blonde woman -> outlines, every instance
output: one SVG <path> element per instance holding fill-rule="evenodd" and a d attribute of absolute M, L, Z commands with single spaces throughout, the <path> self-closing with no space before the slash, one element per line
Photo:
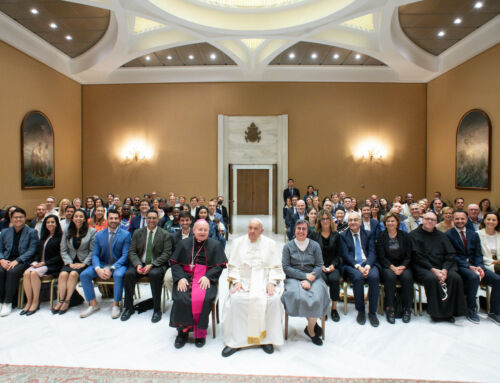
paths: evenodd
<path fill-rule="evenodd" d="M 442 211 L 442 216 L 443 220 L 437 226 L 436 224 L 436 229 L 437 229 L 442 232 L 445 232 L 454 227 L 453 216 L 453 209 L 450 207 L 443 207 L 441 213 Z"/>
<path fill-rule="evenodd" d="M 60 221 L 65 219 L 66 215 L 65 213 L 66 211 L 67 205 L 68 207 L 71 203 L 72 202 L 68 199 L 65 198 L 60 201 L 59 206 L 58 213 L 59 217 L 58 217 Z"/>

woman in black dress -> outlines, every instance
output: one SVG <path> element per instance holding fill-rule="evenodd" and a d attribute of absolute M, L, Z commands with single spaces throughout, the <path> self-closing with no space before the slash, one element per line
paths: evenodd
<path fill-rule="evenodd" d="M 342 274 L 342 249 L 340 236 L 336 229 L 336 225 L 331 214 L 328 210 L 321 210 L 317 217 L 316 224 L 314 231 L 310 232 L 310 238 L 317 242 L 320 246 L 322 252 L 324 264 L 322 276 L 326 283 L 329 287 L 332 304 L 331 314 L 332 320 L 336 322 L 341 320 L 337 310 L 337 302 L 339 301 L 340 285 L 340 278 Z"/>

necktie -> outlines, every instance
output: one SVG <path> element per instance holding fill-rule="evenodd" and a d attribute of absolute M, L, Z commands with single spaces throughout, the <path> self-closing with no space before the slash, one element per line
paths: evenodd
<path fill-rule="evenodd" d="M 144 215 L 141 219 L 141 228 L 145 226 L 145 218 Z"/>
<path fill-rule="evenodd" d="M 464 231 L 462 230 L 461 229 L 460 233 L 464 248 L 465 251 L 467 249 L 467 245 L 466 238 L 464 234 Z"/>
<path fill-rule="evenodd" d="M 362 256 L 361 245 L 359 237 L 359 234 L 354 234 L 355 238 L 355 258 L 356 264 L 362 264 L 363 262 Z"/>
<path fill-rule="evenodd" d="M 147 242 L 146 253 L 145 265 L 151 264 L 152 254 L 152 248 L 153 236 L 153 232 L 151 231 L 149 231 Z"/>
<path fill-rule="evenodd" d="M 114 259 L 112 249 L 114 239 L 115 235 L 115 232 L 111 231 L 110 231 L 108 239 L 108 246 L 109 250 L 108 257 L 108 264 L 111 265 L 113 264 Z"/>

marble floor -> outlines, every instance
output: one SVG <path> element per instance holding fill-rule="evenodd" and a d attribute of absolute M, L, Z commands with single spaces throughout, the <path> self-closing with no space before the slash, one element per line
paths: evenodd
<path fill-rule="evenodd" d="M 211 328 L 205 348 L 197 349 L 192 342 L 179 351 L 173 347 L 176 331 L 168 325 L 171 301 L 167 302 L 167 311 L 157 325 L 150 322 L 152 311 L 133 315 L 127 323 L 111 319 L 111 301 L 105 300 L 101 305 L 101 310 L 88 318 L 80 320 L 79 315 L 85 306 L 73 308 L 62 316 L 50 314 L 48 303 L 42 303 L 41 310 L 31 317 L 20 317 L 17 309 L 8 317 L 0 318 L 0 363 L 38 365 L 183 371 L 222 373 L 286 375 L 302 376 L 386 378 L 500 382 L 500 369 L 498 365 L 498 346 L 500 339 L 500 328 L 481 315 L 481 323 L 477 326 L 460 317 L 455 324 L 432 323 L 426 313 L 421 317 L 413 317 L 409 324 L 403 324 L 399 319 L 394 326 L 389 324 L 379 315 L 381 325 L 373 329 L 369 324 L 361 326 L 356 323 L 354 306 L 350 303 L 348 313 L 337 324 L 328 319 L 326 326 L 326 339 L 323 347 L 314 346 L 303 334 L 305 320 L 301 318 L 290 318 L 289 340 L 273 354 L 268 355 L 258 348 L 241 351 L 227 359 L 221 357 L 220 352 L 224 346 L 221 334 L 221 327 L 217 325 L 217 337 L 213 340 Z M 242 216 L 234 220 L 235 236 L 243 234 L 250 217 Z M 279 249 L 283 246 L 283 235 L 270 235 L 271 219 L 261 216 L 267 234 L 274 238 Z M 225 272 L 221 278 L 220 290 L 221 306 L 227 291 Z M 143 298 L 150 295 L 146 285 L 141 288 Z M 227 247 L 229 253 L 231 244 L 231 237 Z"/>

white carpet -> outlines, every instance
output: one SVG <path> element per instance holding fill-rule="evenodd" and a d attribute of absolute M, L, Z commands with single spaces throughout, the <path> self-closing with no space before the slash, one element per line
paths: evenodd
<path fill-rule="evenodd" d="M 79 315 L 85 306 L 73 308 L 63 316 L 50 314 L 47 303 L 42 304 L 41 310 L 31 317 L 20 317 L 17 309 L 8 317 L 0 318 L 0 363 L 27 364 L 100 368 L 120 368 L 244 374 L 272 374 L 302 376 L 390 378 L 499 382 L 498 349 L 500 338 L 500 328 L 482 316 L 481 324 L 475 325 L 460 317 L 455 324 L 432 323 L 427 315 L 412 318 L 410 324 L 404 324 L 398 319 L 395 326 L 387 323 L 385 317 L 379 316 L 381 325 L 373 329 L 368 323 L 362 327 L 356 323 L 354 305 L 350 303 L 347 316 L 343 315 L 343 304 L 339 303 L 340 323 L 327 322 L 325 344 L 321 347 L 315 346 L 304 336 L 305 318 L 290 318 L 289 340 L 272 355 L 267 355 L 260 349 L 244 350 L 226 359 L 220 356 L 223 345 L 220 326 L 217 327 L 217 338 L 213 340 L 211 329 L 205 348 L 199 349 L 189 343 L 181 350 L 176 350 L 173 345 L 176 331 L 168 326 L 171 301 L 167 303 L 167 312 L 158 324 L 150 323 L 152 312 L 134 315 L 126 322 L 111 319 L 111 301 L 101 302 L 101 310 L 87 319 L 80 319 Z M 228 289 L 224 271 L 220 286 L 221 304 Z M 150 296 L 149 286 L 141 286 L 142 297 Z M 274 236 L 280 249 L 283 243 L 283 235 Z M 239 225 L 240 233 L 245 224 L 243 218 Z"/>

